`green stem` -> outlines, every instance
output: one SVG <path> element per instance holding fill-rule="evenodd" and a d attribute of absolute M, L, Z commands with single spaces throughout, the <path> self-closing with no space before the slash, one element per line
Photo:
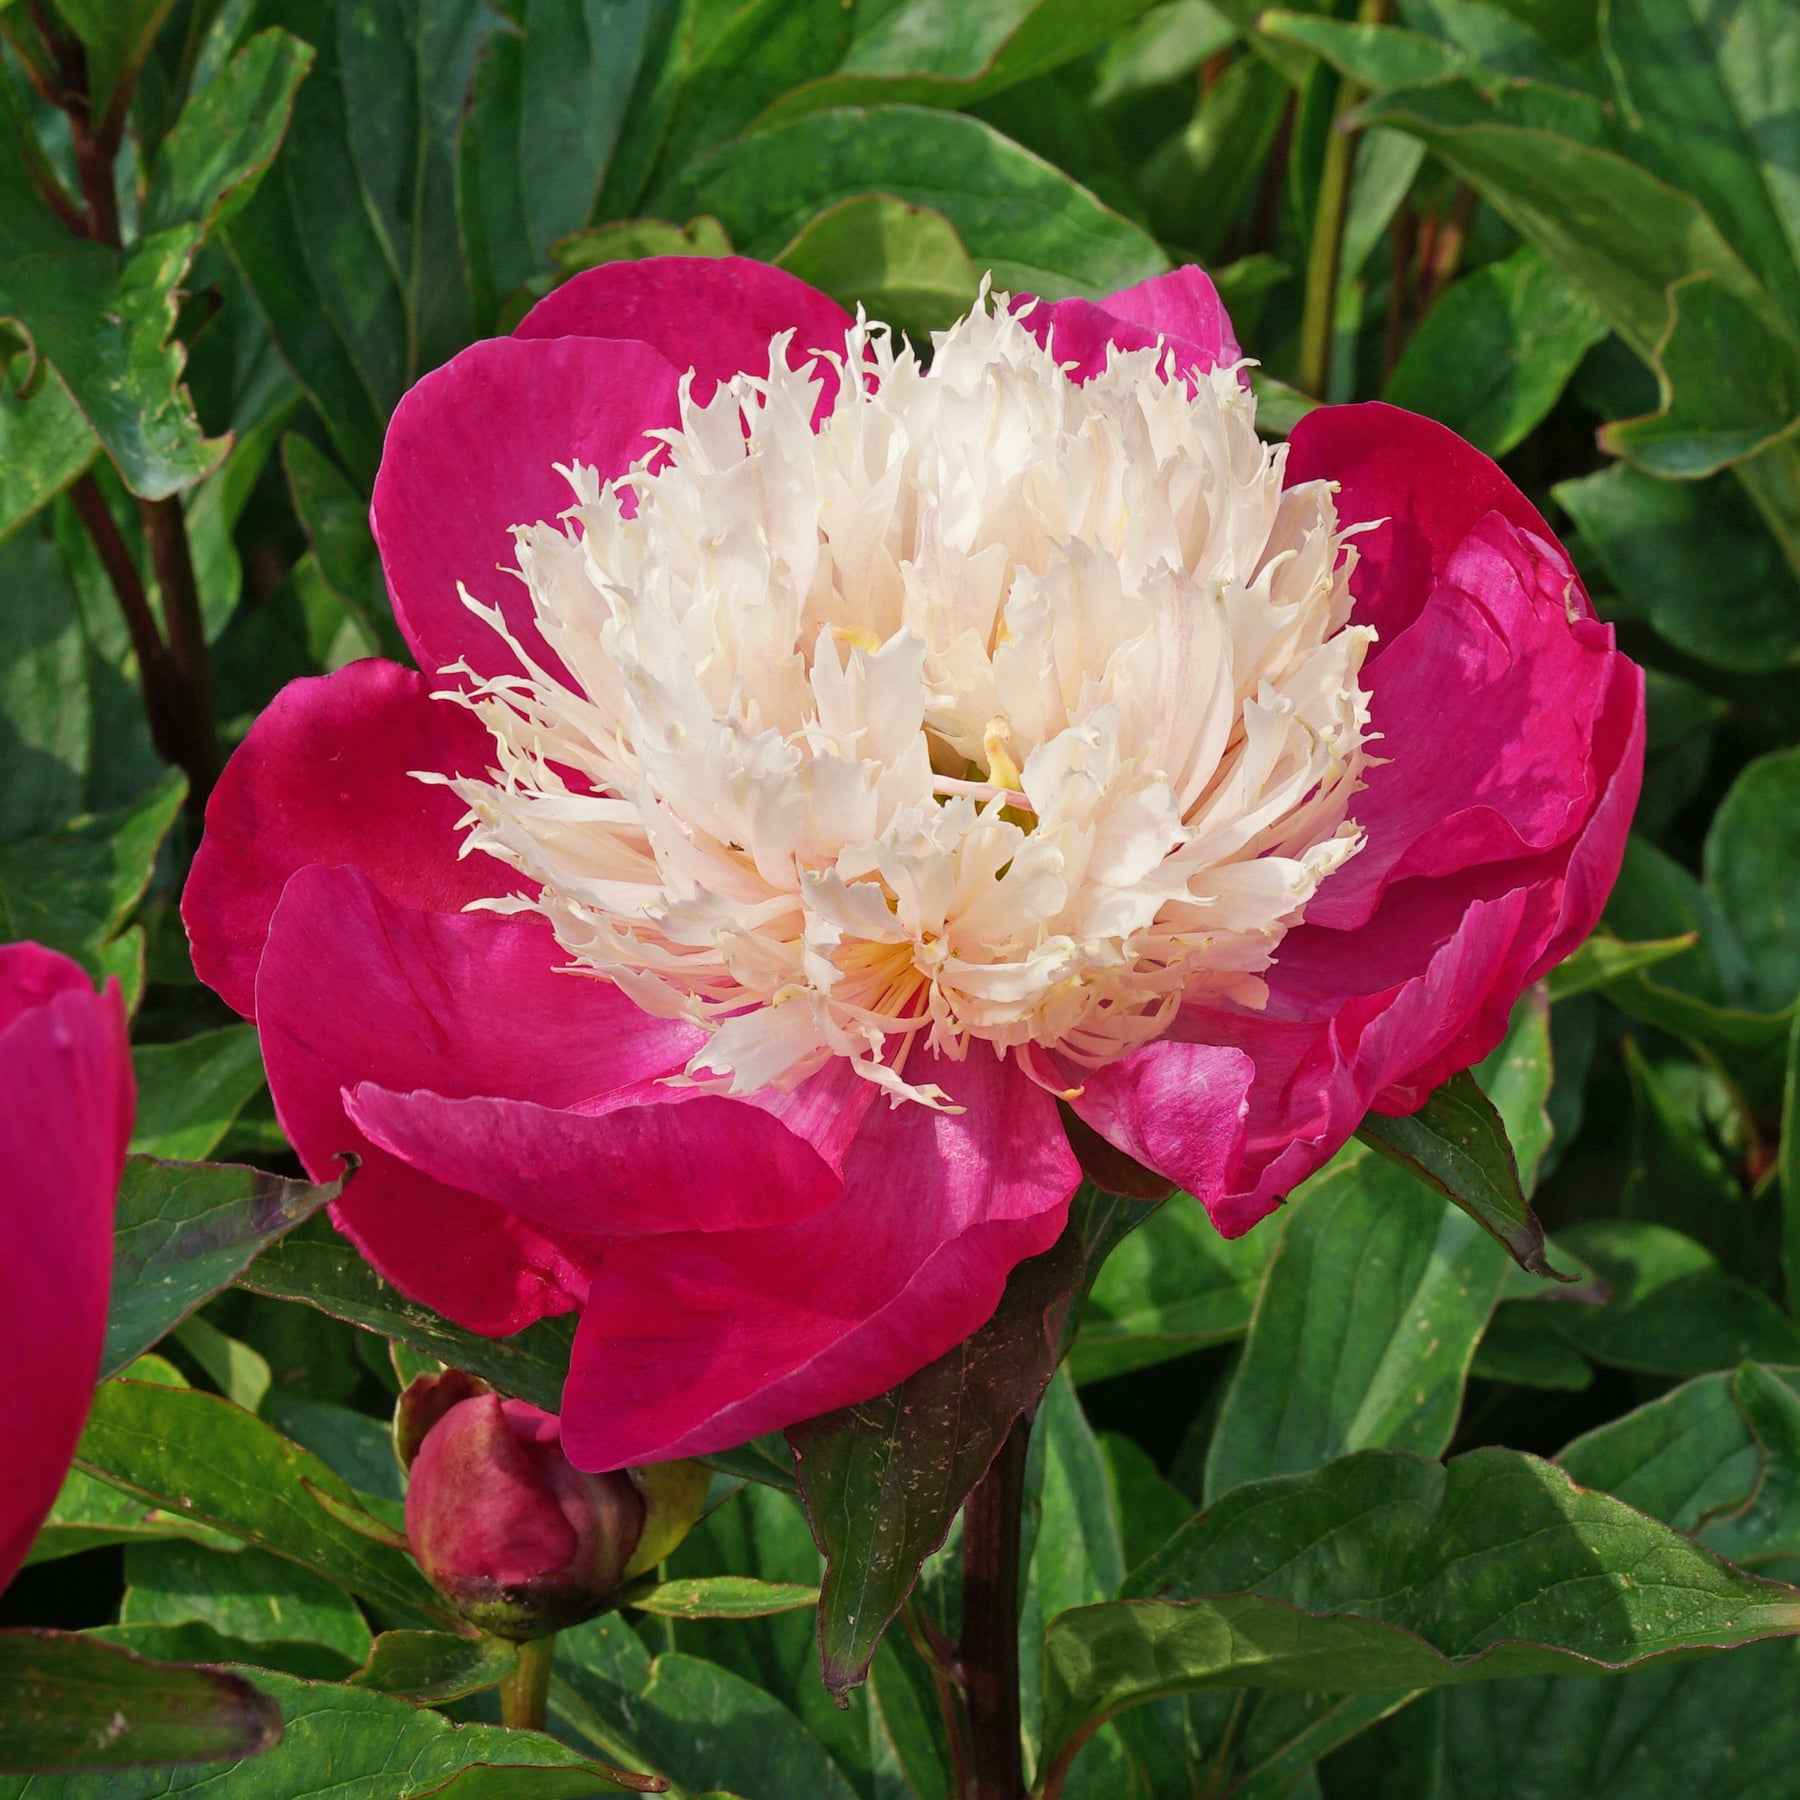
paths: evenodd
<path fill-rule="evenodd" d="M 546 1726 L 548 1693 L 555 1652 L 555 1633 L 548 1636 L 517 1644 L 518 1658 L 515 1668 L 499 1685 L 503 1723 L 508 1727 L 541 1730 Z"/>
<path fill-rule="evenodd" d="M 1296 385 L 1306 394 L 1325 399 L 1336 326 L 1338 282 L 1355 138 L 1336 118 L 1327 142 L 1309 253 Z M 1343 81 L 1338 90 L 1338 113 L 1347 112 L 1361 96 L 1356 88 Z"/>

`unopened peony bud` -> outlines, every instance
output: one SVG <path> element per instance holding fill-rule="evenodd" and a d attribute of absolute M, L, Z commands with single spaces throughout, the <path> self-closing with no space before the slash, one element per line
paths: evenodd
<path fill-rule="evenodd" d="M 561 1451 L 559 1418 L 530 1405 L 488 1392 L 458 1401 L 428 1428 L 412 1465 L 406 1505 L 407 1537 L 426 1576 L 461 1615 L 493 1635 L 523 1641 L 547 1635 L 598 1613 L 630 1564 L 643 1533 L 647 1506 L 627 1473 L 588 1474 L 574 1468 Z"/>

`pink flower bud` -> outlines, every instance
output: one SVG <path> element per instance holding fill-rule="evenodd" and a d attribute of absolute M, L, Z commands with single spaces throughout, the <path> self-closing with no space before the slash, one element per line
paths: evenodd
<path fill-rule="evenodd" d="M 405 1519 L 412 1548 L 427 1577 L 460 1614 L 493 1635 L 524 1641 L 576 1624 L 600 1611 L 634 1555 L 643 1529 L 646 1508 L 633 1481 L 623 1472 L 588 1474 L 576 1469 L 562 1453 L 560 1419 L 522 1401 L 484 1392 L 450 1407 L 426 1434 L 411 1468 Z"/>

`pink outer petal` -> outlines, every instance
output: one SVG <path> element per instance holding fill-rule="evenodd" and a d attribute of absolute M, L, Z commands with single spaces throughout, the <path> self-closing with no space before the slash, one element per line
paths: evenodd
<path fill-rule="evenodd" d="M 1150 1044 L 1115 1063 L 1085 1074 L 1079 1096 L 1071 1103 L 1076 1114 L 1117 1149 L 1181 1187 L 1211 1209 L 1232 1189 L 1242 1160 L 1250 1087 L 1257 1071 L 1250 1057 L 1235 1048 L 1165 1040 Z"/>
<path fill-rule="evenodd" d="M 1175 352 L 1176 372 L 1188 377 L 1239 361 L 1242 356 L 1214 285 L 1200 268 L 1189 265 L 1095 303 L 1077 298 L 1051 303 L 1023 295 L 1014 303 L 1030 333 L 1083 383 L 1104 370 L 1110 349 L 1135 350 L 1152 348 L 1160 341 Z"/>
<path fill-rule="evenodd" d="M 1545 596 L 1591 617 L 1592 609 L 1573 569 L 1542 517 L 1495 463 L 1441 424 L 1381 402 L 1317 408 L 1298 424 L 1290 437 L 1286 477 L 1289 486 L 1320 479 L 1338 483 L 1337 509 L 1340 522 L 1386 521 L 1354 539 L 1360 560 L 1351 580 L 1358 622 L 1374 625 L 1380 635 L 1371 657 L 1377 660 L 1422 610 L 1442 572 L 1479 520 L 1494 511 L 1532 540 L 1539 553 Z"/>
<path fill-rule="evenodd" d="M 76 965 L 26 943 L 0 949 L 0 1109 L 0 1422 L 4 1459 L 0 1483 L 0 1589 L 12 1579 L 62 1484 L 90 1405 L 104 1337 L 109 1296 L 114 1202 L 131 1128 L 135 1096 L 122 999 L 116 980 L 97 995 Z"/>
<path fill-rule="evenodd" d="M 564 1448 L 580 1468 L 610 1468 L 714 1450 L 880 1392 L 953 1347 L 991 1316 L 1013 1265 L 1048 1248 L 1059 1234 L 1080 1172 L 1058 1123 L 1053 1100 L 1014 1067 L 977 1050 L 965 1064 L 914 1058 L 908 1078 L 938 1081 L 967 1111 L 937 1114 L 915 1104 L 871 1106 L 845 1164 L 845 1195 L 832 1209 L 797 1225 L 731 1233 L 637 1239 L 608 1251 L 595 1277 L 577 1339 L 563 1406 Z"/>
<path fill-rule="evenodd" d="M 205 832 L 183 893 L 182 910 L 198 975 L 240 1013 L 254 1018 L 256 973 L 272 916 L 287 880 L 298 869 L 315 863 L 356 865 L 389 897 L 409 907 L 451 913 L 476 899 L 518 889 L 520 877 L 484 854 L 459 861 L 456 822 L 467 808 L 449 789 L 414 779 L 414 770 L 479 775 L 493 762 L 493 741 L 472 714 L 454 704 L 430 699 L 432 679 L 373 658 L 352 664 L 328 676 L 292 681 L 264 711 L 229 762 L 208 803 Z"/>
<path fill-rule="evenodd" d="M 586 337 L 533 337 L 479 341 L 418 382 L 402 399 L 390 424 L 373 493 L 371 521 L 400 627 L 422 669 L 433 674 L 463 660 L 482 675 L 523 672 L 504 640 L 463 605 L 458 583 L 483 604 L 500 608 L 514 637 L 540 666 L 563 672 L 538 632 L 528 591 L 517 572 L 513 527 L 558 519 L 576 500 L 558 465 L 587 464 L 604 480 L 619 476 L 655 447 L 645 433 L 677 423 L 677 372 L 648 344 Z"/>
<path fill-rule="evenodd" d="M 598 1107 L 578 1112 L 489 1097 L 451 1100 L 430 1092 L 396 1093 L 365 1082 L 346 1095 L 349 1118 L 374 1142 L 418 1170 L 450 1186 L 474 1191 L 554 1234 L 614 1238 L 672 1231 L 716 1231 L 785 1224 L 817 1212 L 837 1198 L 843 1183 L 818 1152 L 767 1112 L 740 1101 L 660 1086 L 626 1090 Z"/>
<path fill-rule="evenodd" d="M 693 399 L 704 405 L 718 384 L 741 372 L 767 374 L 771 339 L 783 331 L 793 331 L 789 366 L 803 368 L 810 353 L 822 351 L 841 357 L 852 318 L 838 304 L 789 273 L 760 262 L 736 256 L 719 258 L 658 257 L 610 263 L 576 275 L 535 306 L 516 329 L 519 339 L 578 337 L 641 340 L 659 352 L 678 373 L 694 370 Z M 835 394 L 834 376 L 827 381 L 828 393 Z"/>
<path fill-rule="evenodd" d="M 455 1099 L 486 1095 L 569 1108 L 681 1068 L 701 1039 L 692 1028 L 651 1018 L 607 983 L 559 972 L 563 957 L 546 924 L 538 917 L 427 913 L 398 906 L 359 870 L 312 867 L 291 878 L 274 916 L 256 987 L 263 1052 L 278 1117 L 315 1180 L 335 1174 L 339 1153 L 356 1152 L 366 1161 L 332 1215 L 380 1273 L 409 1294 L 475 1330 L 501 1334 L 580 1303 L 593 1244 L 545 1233 L 479 1195 L 432 1180 L 372 1143 L 346 1116 L 341 1091 L 365 1081 L 403 1093 L 424 1086 Z"/>

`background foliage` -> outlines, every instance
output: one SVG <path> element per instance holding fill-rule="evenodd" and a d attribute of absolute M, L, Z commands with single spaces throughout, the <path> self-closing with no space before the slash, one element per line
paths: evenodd
<path fill-rule="evenodd" d="M 253 1035 L 195 982 L 174 912 L 211 753 L 168 709 L 206 667 L 226 748 L 286 680 L 399 647 L 365 516 L 387 416 L 410 382 L 583 267 L 649 253 L 761 256 L 921 337 L 968 307 L 986 271 L 1002 289 L 1098 296 L 1194 258 L 1215 272 L 1279 433 L 1313 401 L 1382 397 L 1441 419 L 1498 458 L 1553 521 L 1650 682 L 1650 763 L 1635 836 L 1603 933 L 1526 1000 L 1482 1072 L 1569 1287 L 1542 1283 L 1413 1173 L 1355 1143 L 1250 1237 L 1228 1244 L 1180 1197 L 1149 1217 L 1098 1196 L 955 1369 L 927 1371 L 892 1415 L 996 1390 L 984 1367 L 1053 1369 L 1032 1439 L 1023 1653 L 1028 1747 L 1043 1782 L 1073 1797 L 1746 1797 L 1787 1792 L 1800 1744 L 1800 1649 L 1800 1598 L 1754 1578 L 1800 1579 L 1800 15 L 1787 0 L 1417 0 L 1272 12 L 1235 0 L 36 0 L 0 4 L 0 936 L 33 936 L 121 979 L 133 1006 L 143 1155 L 126 1183 L 107 1373 L 76 1468 L 0 1620 L 72 1628 L 170 1660 L 244 1663 L 287 1720 L 280 1748 L 207 1779 L 208 1794 L 492 1795 L 612 1792 L 601 1762 L 752 1800 L 945 1800 L 953 1768 L 934 1693 L 933 1644 L 956 1626 L 954 1446 L 844 1416 L 797 1435 L 808 1500 L 852 1499 L 819 1629 L 843 1709 L 820 1682 L 812 1602 L 823 1568 L 780 1440 L 719 1459 L 712 1512 L 641 1605 L 564 1635 L 547 1737 L 492 1728 L 494 1669 L 457 1644 L 393 1531 L 403 1490 L 384 1424 L 399 1382 L 442 1357 L 552 1407 L 569 1346 L 566 1325 L 486 1344 L 392 1295 L 326 1227 L 272 1116 Z M 161 1796 L 198 1778 L 156 1770 L 0 1784 L 0 1794 Z M 1604 1676 L 1676 1647 L 1737 1646 Z M 879 1635 L 944 1528 L 899 1626 Z M 93 132 L 59 104 L 78 76 Z M 999 1436 L 1029 1392 L 991 1405 Z"/>

